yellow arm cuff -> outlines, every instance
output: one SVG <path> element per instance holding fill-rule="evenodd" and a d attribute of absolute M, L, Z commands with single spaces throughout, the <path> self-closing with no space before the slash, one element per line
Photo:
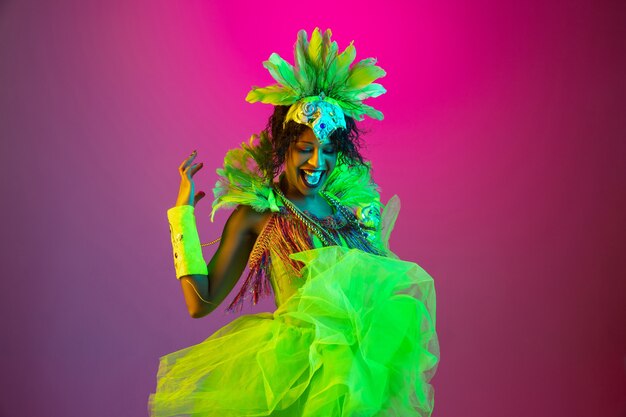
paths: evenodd
<path fill-rule="evenodd" d="M 186 275 L 208 275 L 208 271 L 206 263 L 203 257 L 200 241 L 197 230 L 194 212 L 194 207 L 190 205 L 171 207 L 167 212 L 170 229 L 176 275 L 178 279 Z"/>

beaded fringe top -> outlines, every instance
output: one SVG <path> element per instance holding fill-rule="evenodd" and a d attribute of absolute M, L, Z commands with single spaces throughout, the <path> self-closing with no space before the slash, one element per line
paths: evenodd
<path fill-rule="evenodd" d="M 280 211 L 271 216 L 257 240 L 250 255 L 248 264 L 249 271 L 239 292 L 226 310 L 231 311 L 239 311 L 242 307 L 246 298 L 250 298 L 253 304 L 257 303 L 260 298 L 271 295 L 272 291 L 270 279 L 273 267 L 272 263 L 278 261 L 287 269 L 287 273 L 295 279 L 301 279 L 300 271 L 303 266 L 301 262 L 291 259 L 291 254 L 314 248 L 313 235 L 306 225 L 282 206 Z M 319 218 L 307 212 L 307 215 L 311 217 L 333 237 L 336 241 L 344 243 L 346 247 L 359 249 L 372 254 L 385 255 L 384 251 L 367 238 L 352 222 L 339 212 L 327 217 Z"/>

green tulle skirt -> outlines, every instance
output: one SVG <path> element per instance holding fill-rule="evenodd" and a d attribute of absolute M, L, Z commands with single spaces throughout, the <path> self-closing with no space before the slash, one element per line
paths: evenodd
<path fill-rule="evenodd" d="M 157 379 L 157 390 L 149 398 L 149 409 L 152 417 L 179 416 L 201 417 L 210 416 L 278 416 L 301 417 L 429 416 L 433 408 L 433 390 L 429 382 L 435 372 L 440 356 L 435 328 L 435 292 L 432 278 L 416 264 L 339 247 L 327 247 L 298 253 L 291 256 L 305 264 L 302 274 L 306 281 L 300 289 L 274 312 L 241 316 L 202 342 L 161 358 Z"/>

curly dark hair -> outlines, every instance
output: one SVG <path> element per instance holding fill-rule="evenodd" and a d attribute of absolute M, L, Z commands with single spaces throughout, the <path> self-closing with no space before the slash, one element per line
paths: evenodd
<path fill-rule="evenodd" d="M 286 155 L 292 143 L 309 127 L 291 120 L 284 127 L 282 126 L 290 106 L 275 106 L 273 114 L 269 117 L 267 125 L 264 131 L 269 139 L 271 145 L 271 149 L 268 148 L 265 156 L 262 161 L 259 161 L 262 169 L 271 180 L 278 175 L 285 161 Z M 334 145 L 338 153 L 338 158 L 340 162 L 350 165 L 357 165 L 366 166 L 363 157 L 360 152 L 362 145 L 361 136 L 364 132 L 358 128 L 353 118 L 345 115 L 346 129 L 340 128 L 336 129 L 330 136 L 330 140 Z"/>

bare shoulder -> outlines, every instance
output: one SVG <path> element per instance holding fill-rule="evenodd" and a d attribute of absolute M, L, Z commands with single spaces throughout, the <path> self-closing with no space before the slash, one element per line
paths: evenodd
<path fill-rule="evenodd" d="M 262 212 L 255 211 L 251 206 L 245 205 L 239 205 L 232 213 L 228 220 L 228 225 L 236 227 L 241 232 L 247 233 L 258 236 L 267 222 L 270 218 L 272 214 L 270 211 Z"/>

